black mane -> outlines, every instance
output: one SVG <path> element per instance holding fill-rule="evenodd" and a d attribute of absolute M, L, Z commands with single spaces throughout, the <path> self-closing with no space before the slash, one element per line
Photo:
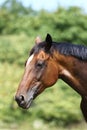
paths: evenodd
<path fill-rule="evenodd" d="M 53 42 L 51 48 L 50 52 L 51 52 L 52 55 L 53 51 L 57 51 L 62 54 L 68 56 L 73 56 L 79 59 L 83 60 L 87 60 L 87 47 L 83 45 L 78 45 L 70 43 L 64 42 L 58 42 L 60 43 Z M 36 45 L 31 49 L 30 54 L 30 55 L 34 53 L 38 53 L 42 48 L 45 52 L 45 48 L 44 50 L 46 44 L 45 40 L 44 42 L 39 43 L 41 44 Z"/>
<path fill-rule="evenodd" d="M 73 56 L 82 60 L 87 60 L 87 47 L 83 45 L 78 45 L 70 43 L 64 43 L 60 42 L 62 43 L 57 43 L 53 42 L 53 48 L 52 46 L 53 49 L 51 50 L 55 50 L 54 49 L 58 51 L 59 51 L 59 53 L 69 56 L 69 55 L 72 56 Z"/>

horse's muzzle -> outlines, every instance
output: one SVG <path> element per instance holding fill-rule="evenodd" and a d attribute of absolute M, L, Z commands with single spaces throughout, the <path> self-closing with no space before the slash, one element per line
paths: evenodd
<path fill-rule="evenodd" d="M 31 88 L 30 88 L 26 94 L 19 94 L 15 96 L 15 99 L 18 105 L 24 109 L 28 109 L 30 107 L 33 100 L 36 96 L 37 94 L 37 90 L 38 86 L 36 86 Z"/>
<path fill-rule="evenodd" d="M 29 101 L 26 101 L 24 96 L 22 95 L 18 96 L 15 96 L 15 99 L 18 105 L 24 109 L 28 109 L 30 107 L 33 100 L 33 98 L 30 98 Z"/>

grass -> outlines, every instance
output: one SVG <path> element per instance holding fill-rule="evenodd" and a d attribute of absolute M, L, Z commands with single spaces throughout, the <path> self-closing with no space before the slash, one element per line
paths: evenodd
<path fill-rule="evenodd" d="M 18 122 L 10 123 L 12 124 L 4 123 L 0 122 L 0 130 L 87 130 L 87 124 L 84 122 L 83 122 L 79 124 L 74 124 L 64 128 L 65 127 L 54 126 L 48 125 L 50 124 L 43 123 L 43 122 L 39 120 L 36 120 L 31 122 L 25 121 L 23 121 L 19 124 L 16 123 Z"/>

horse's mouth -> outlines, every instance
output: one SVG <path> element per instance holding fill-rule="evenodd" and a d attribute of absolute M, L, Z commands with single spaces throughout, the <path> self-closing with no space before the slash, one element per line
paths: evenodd
<path fill-rule="evenodd" d="M 38 86 L 36 86 L 34 87 L 28 91 L 26 98 L 27 99 L 17 104 L 24 109 L 26 109 L 30 108 L 31 105 L 34 99 L 37 97 L 38 93 L 38 88 L 37 90 Z"/>
<path fill-rule="evenodd" d="M 28 102 L 23 104 L 20 104 L 18 105 L 24 109 L 26 109 L 30 108 L 31 105 L 33 101 L 33 98 L 31 98 Z"/>
<path fill-rule="evenodd" d="M 31 105 L 33 101 L 33 99 L 30 99 L 28 102 L 27 106 L 26 104 L 26 109 L 28 109 Z"/>
<path fill-rule="evenodd" d="M 25 103 L 27 104 L 22 107 L 25 109 L 31 108 L 29 107 L 31 106 L 34 99 L 38 96 L 39 92 L 42 87 L 39 85 L 39 87 L 37 86 L 33 87 L 33 89 L 28 92 L 28 96 L 29 98 L 27 103 Z"/>
<path fill-rule="evenodd" d="M 38 83 L 33 87 L 32 87 L 24 94 L 19 94 L 15 96 L 15 99 L 20 107 L 24 109 L 26 109 L 30 108 L 31 105 L 33 101 L 39 94 L 42 87 L 40 83 Z"/>

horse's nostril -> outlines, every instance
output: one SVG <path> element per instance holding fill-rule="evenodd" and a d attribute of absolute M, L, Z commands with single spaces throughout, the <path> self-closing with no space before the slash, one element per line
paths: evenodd
<path fill-rule="evenodd" d="M 20 101 L 24 101 L 24 96 L 22 95 L 20 95 L 19 98 Z"/>
<path fill-rule="evenodd" d="M 18 95 L 20 96 L 15 96 L 15 99 L 19 104 L 25 100 L 23 95 Z"/>

